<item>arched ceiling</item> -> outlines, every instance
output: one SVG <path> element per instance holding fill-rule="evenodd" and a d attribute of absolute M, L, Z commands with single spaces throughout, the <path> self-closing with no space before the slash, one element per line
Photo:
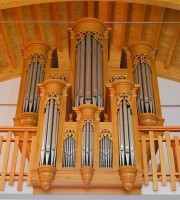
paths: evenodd
<path fill-rule="evenodd" d="M 180 27 L 180 1 L 176 0 L 119 0 L 114 1 L 110 0 L 104 1 L 74 1 L 52 0 L 5 0 L 0 0 L 0 81 L 6 80 L 15 77 L 20 76 L 23 63 L 21 50 L 29 41 L 36 40 L 42 40 L 52 46 L 58 47 L 60 64 L 62 68 L 69 66 L 68 45 L 67 28 L 73 25 L 74 22 L 84 17 L 95 17 L 107 23 L 105 24 L 112 28 L 111 39 L 111 52 L 109 66 L 115 68 L 119 68 L 120 58 L 120 53 L 123 46 L 127 46 L 132 43 L 139 40 L 145 40 L 151 43 L 153 47 L 158 48 L 157 61 L 157 72 L 159 76 L 180 82 L 180 39 L 179 35 Z"/>

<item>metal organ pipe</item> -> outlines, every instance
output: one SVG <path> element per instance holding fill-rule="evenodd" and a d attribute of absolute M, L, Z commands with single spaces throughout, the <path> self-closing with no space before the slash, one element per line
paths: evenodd
<path fill-rule="evenodd" d="M 133 139 L 133 133 L 132 116 L 132 112 L 130 106 L 129 107 L 128 102 L 124 97 L 123 100 L 121 102 L 117 111 L 118 123 L 119 144 L 119 151 L 120 159 L 119 157 L 120 162 L 120 166 L 129 165 L 134 165 L 134 148 L 133 143 L 134 145 Z"/>
<path fill-rule="evenodd" d="M 135 82 L 136 84 L 140 84 L 140 92 L 139 92 L 137 101 L 138 113 L 156 113 L 155 107 L 153 90 L 152 81 L 152 72 L 150 67 L 149 64 L 145 63 L 142 62 L 137 65 L 134 71 L 134 76 Z"/>
<path fill-rule="evenodd" d="M 93 126 L 89 123 L 91 122 L 86 122 L 84 126 L 83 125 L 82 133 L 83 137 L 82 146 L 82 166 L 93 166 Z"/>
<path fill-rule="evenodd" d="M 27 73 L 27 78 L 25 90 L 24 96 L 23 107 L 23 112 L 33 112 L 37 113 L 39 108 L 39 98 L 37 92 L 37 83 L 39 83 L 43 82 L 44 76 L 44 64 L 45 59 L 42 55 L 34 54 L 31 59 L 32 61 L 28 68 Z M 44 59 L 43 60 L 43 61 L 40 60 Z"/>
<path fill-rule="evenodd" d="M 57 151 L 56 153 L 57 145 L 57 140 L 58 136 L 59 124 L 60 112 L 55 99 L 52 98 L 48 100 L 47 105 L 44 111 L 44 121 L 43 126 L 42 143 L 41 154 L 40 165 L 51 165 L 55 166 L 56 164 L 56 159 Z"/>
<path fill-rule="evenodd" d="M 103 58 L 102 53 L 103 55 L 101 44 L 91 35 L 86 35 L 81 42 L 77 45 L 76 54 L 76 68 L 75 89 L 75 106 L 78 106 L 84 104 L 93 104 L 97 106 L 102 107 L 103 105 L 103 93 L 104 89 L 103 84 Z"/>

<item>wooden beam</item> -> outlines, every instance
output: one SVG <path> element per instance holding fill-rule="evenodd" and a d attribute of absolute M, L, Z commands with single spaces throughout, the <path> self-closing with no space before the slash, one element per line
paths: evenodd
<path fill-rule="evenodd" d="M 170 66 L 172 58 L 176 44 L 179 37 L 180 27 L 179 23 L 176 27 L 173 38 L 172 37 L 171 43 L 171 47 L 170 47 L 168 55 L 165 66 L 166 69 L 170 68 Z"/>
<path fill-rule="evenodd" d="M 154 47 L 157 47 L 158 45 L 160 35 L 163 24 L 159 24 L 157 29 L 156 30 L 156 37 L 154 43 Z M 159 21 L 163 21 L 165 12 L 165 8 L 162 8 L 160 12 L 160 17 Z"/>
<path fill-rule="evenodd" d="M 38 21 L 37 22 L 42 20 L 41 17 L 41 10 L 40 5 L 31 5 L 31 12 L 32 18 L 34 21 Z M 43 27 L 41 23 L 34 23 L 34 26 L 36 38 L 38 38 L 38 39 L 43 41 L 45 40 L 44 38 L 44 34 Z"/>
<path fill-rule="evenodd" d="M 88 1 L 88 17 L 94 17 L 94 1 Z"/>
<path fill-rule="evenodd" d="M 54 29 L 54 33 L 55 37 L 56 45 L 59 51 L 62 51 L 62 44 L 61 39 L 62 41 L 61 37 L 62 38 L 60 30 L 60 25 L 57 23 L 55 23 L 53 24 L 52 25 Z M 49 10 L 51 18 L 51 20 L 58 22 L 56 21 L 60 20 L 58 18 L 57 7 L 57 3 L 52 3 L 50 4 L 49 5 Z"/>
<path fill-rule="evenodd" d="M 68 17 L 69 21 L 75 21 L 75 17 L 74 8 L 74 2 L 67 2 L 67 9 Z"/>
<path fill-rule="evenodd" d="M 106 22 L 110 21 L 111 15 L 111 8 L 112 2 L 103 1 L 105 2 L 99 1 L 99 9 L 98 7 L 99 12 L 98 15 L 99 19 L 105 22 Z"/>
<path fill-rule="evenodd" d="M 0 9 L 6 9 L 15 7 L 26 6 L 34 4 L 48 3 L 55 2 L 69 2 L 73 0 L 5 0 L 0 0 Z M 136 3 L 150 5 L 164 7 L 173 9 L 180 10 L 180 1 L 178 0 L 144 0 L 121 0 L 122 1 L 120 2 L 132 3 Z M 77 0 L 80 1 L 85 1 L 83 0 Z M 106 1 L 104 0 L 98 0 L 101 1 Z M 105 0 L 108 1 L 113 1 L 111 0 Z M 116 1 L 121 1 L 119 0 L 113 0 Z"/>
<path fill-rule="evenodd" d="M 11 67 L 13 68 L 17 68 L 16 61 L 14 54 L 12 49 L 13 49 L 11 45 L 11 42 L 9 38 L 6 26 L 4 23 L 0 23 L 0 30 L 2 34 L 4 41 L 4 42 L 6 45 L 8 52 L 9 57 L 11 62 Z M 4 17 L 3 16 L 2 11 L 0 11 L 0 21 L 4 22 L 2 21 L 4 21 Z"/>
<path fill-rule="evenodd" d="M 131 44 L 137 41 L 141 40 L 141 36 L 144 24 L 142 23 L 137 24 L 132 22 L 143 22 L 145 18 L 146 6 L 147 5 L 137 4 L 133 4 L 129 7 L 131 7 L 130 16 L 128 20 L 128 21 L 132 23 L 127 26 L 131 27 L 129 29 L 129 33 L 127 39 L 128 39 L 128 43 L 126 40 L 126 44 Z"/>
<path fill-rule="evenodd" d="M 23 46 L 25 46 L 26 42 L 26 35 L 25 28 L 23 24 L 24 23 L 18 23 L 17 26 L 19 33 L 21 39 L 23 43 Z M 22 12 L 21 7 L 17 7 L 13 9 L 15 10 L 13 11 L 15 19 L 18 21 L 23 21 L 22 14 Z"/>

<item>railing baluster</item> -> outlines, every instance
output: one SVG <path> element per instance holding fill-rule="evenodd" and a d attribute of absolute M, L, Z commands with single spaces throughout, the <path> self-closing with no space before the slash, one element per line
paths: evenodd
<path fill-rule="evenodd" d="M 142 143 L 142 153 L 143 161 L 144 175 L 144 183 L 145 185 L 149 185 L 149 180 L 148 169 L 148 165 L 147 161 L 148 163 L 147 155 L 146 140 L 145 136 L 143 134 L 141 138 L 142 142 L 141 145 Z"/>
<path fill-rule="evenodd" d="M 14 176 L 16 168 L 17 159 L 18 151 L 19 141 L 19 137 L 18 135 L 15 139 L 14 147 L 12 160 L 11 167 L 10 176 L 9 181 L 9 185 L 13 185 L 14 181 Z"/>
<path fill-rule="evenodd" d="M 160 163 L 161 169 L 162 183 L 163 186 L 167 185 L 166 176 L 165 160 L 164 157 L 165 159 L 163 147 L 162 138 L 161 136 L 158 136 L 158 140 L 159 150 Z"/>
<path fill-rule="evenodd" d="M 0 155 L 1 153 L 2 146 L 3 140 L 3 136 L 0 136 Z"/>
<path fill-rule="evenodd" d="M 149 133 L 150 141 L 150 145 L 151 159 L 152 165 L 153 181 L 153 187 L 156 192 L 158 189 L 157 173 L 156 159 L 155 154 L 155 149 L 154 140 L 153 131 L 150 131 Z"/>
<path fill-rule="evenodd" d="M 30 186 L 31 184 L 31 169 L 32 171 L 34 157 L 36 145 L 36 136 L 33 136 L 32 139 L 31 143 L 30 156 L 28 169 L 27 184 L 28 185 Z"/>
<path fill-rule="evenodd" d="M 20 166 L 19 177 L 17 190 L 20 191 L 22 190 L 22 186 L 23 178 L 25 163 L 26 155 L 27 142 L 28 138 L 28 132 L 24 132 L 23 144 L 22 149 L 21 161 Z"/>
<path fill-rule="evenodd" d="M 174 137 L 175 141 L 175 151 L 176 157 L 177 167 L 179 175 L 179 180 L 180 178 L 180 147 L 179 140 L 178 136 L 176 136 Z"/>
<path fill-rule="evenodd" d="M 167 151 L 168 157 L 169 169 L 170 173 L 171 187 L 172 191 L 175 191 L 176 189 L 175 174 L 175 168 L 173 160 L 172 150 L 171 146 L 170 135 L 169 131 L 166 131 L 166 135 Z"/>
<path fill-rule="evenodd" d="M 6 144 L 4 159 L 3 164 L 1 176 L 0 190 L 4 190 L 4 187 L 6 178 L 6 174 L 8 163 L 10 148 L 12 134 L 9 130 L 8 133 Z"/>

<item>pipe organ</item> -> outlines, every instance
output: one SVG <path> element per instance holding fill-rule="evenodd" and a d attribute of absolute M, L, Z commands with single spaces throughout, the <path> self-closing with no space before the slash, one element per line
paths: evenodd
<path fill-rule="evenodd" d="M 76 193 L 83 193 L 88 191 L 91 195 L 97 189 L 96 193 L 104 193 L 109 192 L 116 194 L 130 192 L 136 194 L 140 193 L 142 182 L 142 172 L 141 149 L 139 139 L 139 134 L 138 125 L 153 124 L 161 119 L 160 103 L 157 94 L 157 82 L 155 72 L 155 61 L 154 52 L 150 46 L 144 42 L 140 42 L 125 49 L 126 55 L 122 57 L 121 63 L 127 63 L 127 67 L 116 68 L 108 67 L 110 30 L 102 22 L 97 19 L 91 18 L 83 18 L 76 23 L 68 30 L 69 38 L 70 69 L 64 70 L 58 66 L 51 65 L 51 63 L 58 63 L 57 58 L 53 49 L 44 44 L 36 42 L 27 47 L 24 63 L 25 67 L 23 73 L 19 97 L 16 119 L 20 119 L 22 125 L 27 125 L 29 121 L 31 125 L 36 126 L 37 118 L 36 123 L 32 123 L 35 114 L 38 119 L 38 125 L 36 151 L 33 165 L 31 182 L 34 189 L 34 193 L 68 193 L 69 189 Z M 55 57 L 56 62 L 52 62 Z"/>

